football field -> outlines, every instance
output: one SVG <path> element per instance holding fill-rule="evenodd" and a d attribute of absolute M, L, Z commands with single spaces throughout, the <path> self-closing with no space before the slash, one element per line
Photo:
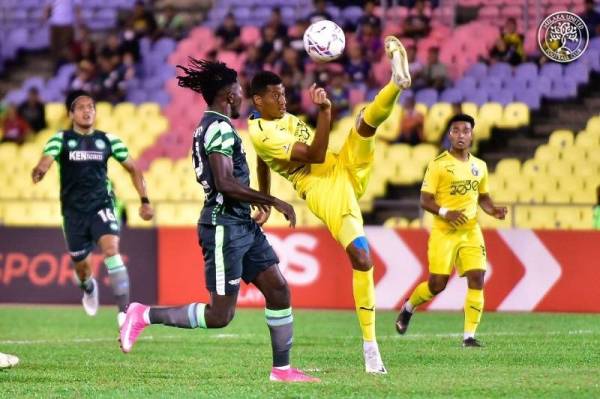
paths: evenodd
<path fill-rule="evenodd" d="M 388 369 L 388 376 L 366 375 L 363 370 L 361 343 L 354 312 L 295 310 L 295 340 L 291 364 L 323 379 L 320 384 L 283 384 L 268 382 L 271 360 L 270 342 L 263 314 L 260 310 L 239 310 L 232 324 L 221 330 L 186 330 L 157 326 L 147 328 L 130 354 L 124 355 L 119 350 L 114 309 L 103 307 L 96 318 L 87 317 L 79 307 L 5 307 L 0 307 L 0 351 L 18 355 L 22 361 L 16 368 L 0 371 L 0 398 L 41 397 L 145 398 L 149 397 L 282 398 L 313 397 L 317 398 L 440 397 L 524 397 L 549 398 L 600 397 L 600 316 L 580 314 L 521 314 L 485 313 L 478 337 L 487 347 L 480 349 L 461 347 L 462 313 L 417 313 L 407 335 L 398 337 L 393 327 L 395 312 L 379 312 L 377 328 L 382 356 Z"/>

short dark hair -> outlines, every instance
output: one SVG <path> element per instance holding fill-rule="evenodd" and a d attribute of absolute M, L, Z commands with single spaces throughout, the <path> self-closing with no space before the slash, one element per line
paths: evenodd
<path fill-rule="evenodd" d="M 474 129 L 475 123 L 474 118 L 471 116 L 467 114 L 459 114 L 455 115 L 449 120 L 448 125 L 449 130 L 450 128 L 454 122 L 466 122 L 470 123 L 472 129 L 473 127 Z"/>
<path fill-rule="evenodd" d="M 87 97 L 91 98 L 95 105 L 95 101 L 94 99 L 90 93 L 84 90 L 76 90 L 69 92 L 66 97 L 65 104 L 65 105 L 67 109 L 67 112 L 72 112 L 75 105 L 76 100 L 80 98 L 81 97 Z"/>
<path fill-rule="evenodd" d="M 226 64 L 219 61 L 199 60 L 189 57 L 188 68 L 177 64 L 177 68 L 181 69 L 186 74 L 182 76 L 177 76 L 178 84 L 181 87 L 188 88 L 196 92 L 201 94 L 208 105 L 212 105 L 219 91 L 224 88 L 237 82 L 237 71 L 227 67 Z"/>
<path fill-rule="evenodd" d="M 268 71 L 261 71 L 255 75 L 251 82 L 250 91 L 251 96 L 257 95 L 261 95 L 267 90 L 267 86 L 272 85 L 277 85 L 282 83 L 281 78 L 276 74 L 272 72 Z"/>

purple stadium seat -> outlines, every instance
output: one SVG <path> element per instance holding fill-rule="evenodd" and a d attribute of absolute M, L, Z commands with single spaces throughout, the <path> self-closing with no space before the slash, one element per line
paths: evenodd
<path fill-rule="evenodd" d="M 568 77 L 574 80 L 579 84 L 586 84 L 589 82 L 590 74 L 590 67 L 584 62 L 580 60 L 576 60 L 578 61 L 567 64 L 564 71 L 565 77 Z"/>
<path fill-rule="evenodd" d="M 398 100 L 398 103 L 403 104 L 406 99 L 414 96 L 414 94 L 413 90 L 409 89 L 405 90 L 403 90 Z M 369 96 L 366 97 L 369 98 Z"/>
<path fill-rule="evenodd" d="M 581 56 L 580 60 L 588 65 L 590 69 L 596 72 L 600 72 L 600 50 L 596 49 L 592 49 L 588 48 L 585 53 Z"/>
<path fill-rule="evenodd" d="M 342 10 L 341 14 L 345 21 L 355 24 L 358 20 L 363 14 L 363 11 L 361 7 L 355 6 L 349 6 Z"/>
<path fill-rule="evenodd" d="M 127 94 L 127 101 L 134 102 L 132 103 L 139 104 L 145 102 L 146 102 L 147 98 L 146 90 L 129 90 Z"/>
<path fill-rule="evenodd" d="M 465 91 L 471 91 L 476 89 L 477 83 L 476 79 L 470 76 L 466 76 L 456 82 L 454 87 L 464 92 Z"/>
<path fill-rule="evenodd" d="M 469 76 L 474 78 L 476 79 L 480 79 L 486 76 L 487 74 L 487 65 L 486 65 L 482 63 L 476 63 L 471 66 L 467 71 L 465 75 L 465 76 Z"/>
<path fill-rule="evenodd" d="M 534 84 L 533 87 L 538 90 L 541 95 L 545 97 L 546 97 L 551 93 L 552 89 L 552 79 L 546 76 L 540 76 Z"/>
<path fill-rule="evenodd" d="M 251 17 L 251 12 L 250 8 L 246 7 L 237 7 L 232 10 L 232 11 L 236 19 L 236 20 L 240 21 L 246 19 L 250 19 Z"/>
<path fill-rule="evenodd" d="M 416 102 L 423 103 L 430 107 L 438 101 L 438 94 L 436 90 L 434 89 L 423 89 L 419 91 L 418 91 L 415 98 Z"/>
<path fill-rule="evenodd" d="M 463 101 L 467 102 L 471 102 L 475 103 L 480 106 L 488 101 L 489 96 L 487 91 L 481 89 L 478 89 L 467 92 L 464 93 L 464 99 Z"/>
<path fill-rule="evenodd" d="M 536 64 L 529 62 L 531 63 L 526 63 L 518 65 L 515 69 L 514 74 L 516 79 L 524 79 L 530 81 L 536 79 L 538 75 L 538 69 Z"/>
<path fill-rule="evenodd" d="M 507 78 L 511 76 L 512 76 L 512 68 L 509 64 L 501 62 L 502 63 L 496 63 L 492 65 L 489 67 L 487 72 L 488 76 L 494 76 L 502 78 Z"/>
<path fill-rule="evenodd" d="M 562 78 L 563 74 L 563 72 L 562 65 L 552 62 L 548 62 L 543 65 L 542 66 L 540 70 L 540 75 L 542 76 L 546 76 L 554 80 Z"/>
<path fill-rule="evenodd" d="M 541 95 L 537 90 L 533 89 L 529 89 L 527 90 L 522 90 L 515 92 L 515 101 L 520 102 L 527 104 L 530 109 L 534 110 L 538 110 L 541 105 Z"/>
<path fill-rule="evenodd" d="M 565 78 L 553 81 L 552 90 L 547 97 L 555 100 L 566 99 L 576 97 L 577 93 L 577 82 L 572 78 Z"/>
<path fill-rule="evenodd" d="M 514 98 L 513 92 L 510 90 L 503 89 L 505 90 L 494 91 L 490 92 L 490 101 L 497 102 L 505 106 L 509 103 L 513 102 Z"/>
<path fill-rule="evenodd" d="M 440 101 L 442 102 L 455 103 L 461 102 L 463 98 L 463 93 L 460 89 L 454 88 L 450 88 L 443 91 L 440 97 Z"/>
<path fill-rule="evenodd" d="M 503 84 L 503 80 L 499 77 L 491 76 L 489 76 L 479 81 L 479 88 L 485 90 L 489 93 L 498 91 L 502 89 Z"/>

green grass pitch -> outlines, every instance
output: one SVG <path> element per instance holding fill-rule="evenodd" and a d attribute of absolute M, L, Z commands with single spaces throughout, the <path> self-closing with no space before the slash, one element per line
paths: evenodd
<path fill-rule="evenodd" d="M 220 330 L 184 330 L 160 326 L 147 327 L 131 353 L 126 356 L 118 350 L 115 308 L 103 307 L 96 318 L 87 317 L 80 307 L 46 307 L 0 306 L 0 351 L 18 355 L 22 361 L 16 368 L 0 371 L 0 398 L 33 397 L 101 398 L 196 397 L 234 398 L 293 398 L 306 397 L 325 398 L 434 397 L 511 398 L 520 397 L 551 398 L 600 397 L 600 315 L 486 313 L 478 335 L 487 347 L 480 349 L 461 347 L 462 313 L 419 313 L 414 317 L 408 335 L 399 337 L 393 327 L 395 312 L 379 312 L 377 325 L 381 352 L 389 372 L 384 376 L 366 375 L 363 370 L 362 349 L 358 326 L 353 312 L 295 310 L 295 340 L 292 357 L 292 364 L 322 378 L 321 384 L 283 384 L 268 382 L 271 358 L 268 331 L 261 310 L 238 310 L 232 325 Z"/>

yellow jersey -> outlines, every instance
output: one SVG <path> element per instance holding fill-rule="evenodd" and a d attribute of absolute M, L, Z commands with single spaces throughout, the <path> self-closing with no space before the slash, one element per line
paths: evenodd
<path fill-rule="evenodd" d="M 314 138 L 314 131 L 296 116 L 286 113 L 281 119 L 267 120 L 260 118 L 249 119 L 248 124 L 249 134 L 258 156 L 268 165 L 270 169 L 278 173 L 291 182 L 298 193 L 303 197 L 311 182 L 310 176 L 316 177 L 317 169 L 331 167 L 332 154 L 328 153 L 324 164 L 314 165 L 291 161 L 292 148 L 296 141 L 310 145 Z"/>
<path fill-rule="evenodd" d="M 467 161 L 459 160 L 446 151 L 429 162 L 422 186 L 421 191 L 433 194 L 438 205 L 451 210 L 462 210 L 468 219 L 466 223 L 458 227 L 458 229 L 470 229 L 476 227 L 477 223 L 478 203 L 479 194 L 488 193 L 488 173 L 486 163 L 482 160 L 470 154 Z M 443 218 L 435 214 L 433 228 L 448 230 L 455 229 Z"/>

